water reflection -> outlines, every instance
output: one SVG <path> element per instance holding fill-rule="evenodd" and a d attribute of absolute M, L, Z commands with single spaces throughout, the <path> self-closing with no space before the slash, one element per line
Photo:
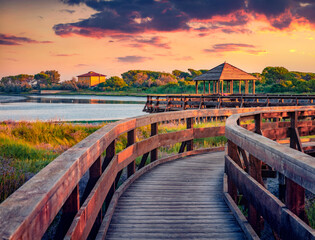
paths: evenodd
<path fill-rule="evenodd" d="M 137 104 L 141 103 L 144 104 L 146 99 L 143 97 L 137 97 L 115 96 L 90 96 L 80 95 L 62 96 L 54 95 L 40 96 L 33 95 L 29 96 L 25 99 L 20 102 L 26 102 L 47 103 L 62 103 L 83 104 Z"/>

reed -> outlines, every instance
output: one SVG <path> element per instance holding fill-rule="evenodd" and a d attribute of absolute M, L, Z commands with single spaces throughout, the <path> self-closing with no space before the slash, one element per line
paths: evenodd
<path fill-rule="evenodd" d="M 7 198 L 14 191 L 63 152 L 82 140 L 101 126 L 86 125 L 75 125 L 67 123 L 42 122 L 37 121 L 35 122 L 2 122 L 0 125 L 0 202 Z"/>

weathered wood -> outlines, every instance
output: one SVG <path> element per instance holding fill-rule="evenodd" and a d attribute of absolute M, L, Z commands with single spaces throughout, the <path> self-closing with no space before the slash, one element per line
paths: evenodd
<path fill-rule="evenodd" d="M 286 206 L 279 200 L 275 197 L 248 174 L 241 169 L 228 155 L 225 158 L 226 173 L 233 181 L 236 185 L 238 189 L 240 189 L 246 198 L 255 208 L 278 234 L 281 238 L 288 239 L 314 239 L 315 235 L 315 231 L 311 227 L 307 226 L 304 222 L 298 219 L 292 212 L 288 212 Z"/>
<path fill-rule="evenodd" d="M 90 232 L 101 208 L 105 199 L 114 183 L 117 172 L 117 158 L 115 157 L 109 164 L 95 185 L 92 191 L 89 196 L 83 204 L 80 209 L 76 215 L 74 220 L 68 232 L 67 231 L 66 239 L 86 239 Z"/>
<path fill-rule="evenodd" d="M 136 137 L 134 128 L 133 130 L 129 131 L 127 135 L 127 148 L 135 143 Z M 132 161 L 127 167 L 127 177 L 129 177 L 133 174 L 135 173 L 135 161 Z"/>
<path fill-rule="evenodd" d="M 158 125 L 157 123 L 153 123 L 152 125 L 151 123 L 151 137 L 157 135 L 158 133 Z M 151 153 L 151 162 L 152 162 L 158 159 L 158 149 L 156 148 L 152 150 Z"/>
<path fill-rule="evenodd" d="M 79 185 L 77 185 L 65 203 L 62 209 L 62 212 L 61 219 L 57 228 L 56 234 L 54 238 L 57 239 L 62 239 L 65 235 L 67 233 L 69 226 L 70 228 L 71 223 L 74 218 L 80 207 L 80 202 Z"/>
<path fill-rule="evenodd" d="M 315 192 L 315 187 L 313 183 L 313 179 L 315 179 L 315 165 L 312 157 L 306 155 L 302 153 L 297 152 L 284 146 L 278 144 L 271 140 L 256 134 L 251 134 L 246 130 L 238 126 L 236 122 L 239 117 L 235 115 L 227 119 L 226 126 L 226 134 L 227 138 L 234 142 L 238 144 L 238 146 L 247 151 L 257 158 L 258 158 L 276 170 L 305 188 L 312 192 Z"/>
<path fill-rule="evenodd" d="M 146 162 L 149 155 L 149 152 L 144 154 L 138 167 L 138 170 L 144 167 Z"/>
<path fill-rule="evenodd" d="M 9 198 L 0 205 L 0 233 L 1 237 L 15 239 L 32 237 L 40 239 L 56 215 L 60 210 L 82 177 L 91 167 L 113 141 L 122 134 L 126 133 L 135 128 L 165 121 L 188 118 L 228 116 L 232 114 L 249 112 L 255 110 L 262 110 L 262 108 L 250 109 L 228 109 L 198 110 L 178 112 L 154 114 L 137 118 L 123 120 L 109 124 L 92 134 L 90 136 L 61 155 L 9 197 Z M 121 167 L 125 167 L 133 161 L 135 156 L 140 156 L 146 153 L 144 144 L 152 143 L 157 149 L 160 139 L 163 144 L 176 143 L 176 137 L 180 136 L 179 141 L 187 141 L 193 138 L 193 130 L 188 129 L 178 135 L 159 135 L 151 137 L 147 142 L 133 144 L 126 149 L 121 155 L 116 155 L 123 161 L 118 163 L 117 173 Z M 301 156 L 302 161 L 297 164 L 295 158 L 290 158 L 288 162 L 283 163 L 280 159 L 286 159 L 286 157 L 276 155 L 275 163 L 283 166 L 282 172 L 286 171 L 289 178 L 298 181 L 303 178 L 302 186 L 312 190 L 310 186 L 310 179 L 312 179 L 312 163 L 305 158 Z M 305 117 L 311 114 L 312 110 L 308 110 L 299 111 L 299 117 Z M 258 147 L 256 152 L 266 158 L 266 154 Z M 282 111 L 290 107 L 277 107 L 276 110 Z M 294 169 L 297 174 L 293 176 L 288 169 Z M 105 170 L 106 163 L 112 158 L 108 158 L 103 164 Z M 268 157 L 271 150 L 267 147 L 266 151 Z M 237 142 L 244 144 L 244 141 L 236 138 Z M 259 141 L 250 147 L 259 146 Z M 273 108 L 265 108 L 265 110 L 270 110 Z M 167 102 L 172 101 L 168 97 Z M 171 140 L 165 139 L 171 136 Z M 123 154 L 134 154 L 128 156 Z M 302 176 L 301 168 L 304 171 Z M 113 191 L 116 186 L 112 186 Z M 191 98 L 190 101 L 197 99 Z M 96 210 L 95 215 L 99 214 Z M 149 99 L 152 105 L 153 101 Z M 298 106 L 297 109 L 303 109 Z M 284 151 L 284 155 L 288 154 Z"/>
<path fill-rule="evenodd" d="M 127 237 L 126 233 L 130 233 L 127 238 L 137 238 L 141 236 L 149 237 L 154 236 L 162 239 L 166 237 L 176 237 L 180 234 L 185 237 L 193 235 L 196 240 L 198 237 L 206 237 L 211 238 L 216 233 L 222 233 L 221 237 L 244 237 L 241 235 L 230 235 L 233 233 L 241 234 L 240 228 L 234 220 L 230 218 L 230 211 L 223 202 L 222 195 L 223 153 L 216 153 L 187 158 L 161 165 L 155 168 L 137 180 L 121 195 L 112 218 L 107 234 L 108 239 L 115 236 L 120 237 Z M 173 179 L 175 177 L 176 181 L 179 185 L 172 187 L 172 185 L 156 185 L 159 189 L 148 186 L 152 182 L 152 173 L 160 175 L 159 179 L 163 182 L 169 178 Z M 198 174 L 200 175 L 199 185 L 191 186 L 190 182 L 185 181 L 185 176 L 183 172 L 190 176 Z M 217 184 L 213 186 L 219 190 L 209 192 L 209 187 L 203 185 L 209 181 L 212 182 L 212 178 Z M 127 200 L 131 202 L 137 201 L 137 204 L 127 205 L 119 203 Z M 214 197 L 204 197 L 201 193 L 214 194 Z M 174 205 L 174 200 L 177 202 L 182 201 L 181 205 Z M 190 208 L 190 202 L 195 202 L 195 207 Z M 147 186 L 146 191 L 141 190 L 143 185 Z M 215 199 L 216 204 L 210 203 L 211 199 Z M 150 200 L 150 205 L 147 205 L 147 200 Z M 175 218 L 181 221 L 175 222 Z M 128 221 L 129 217 L 133 221 Z M 177 188 L 177 192 L 173 187 Z M 191 152 L 184 152 L 187 154 Z M 166 219 L 173 219 L 172 221 Z"/>
<path fill-rule="evenodd" d="M 223 81 L 217 81 L 212 84 L 217 85 L 217 93 L 222 94 L 218 96 L 217 94 L 210 95 L 206 94 L 190 95 L 163 95 L 155 95 L 150 97 L 155 97 L 156 99 L 159 103 L 160 107 L 154 108 L 150 107 L 150 102 L 147 102 L 144 111 L 149 112 L 160 112 L 165 110 L 178 111 L 183 110 L 182 104 L 178 101 L 166 101 L 166 99 L 181 99 L 186 97 L 190 97 L 192 101 L 187 101 L 185 108 L 193 108 L 197 106 L 200 108 L 201 106 L 206 108 L 229 107 L 255 107 L 259 106 L 263 107 L 274 106 L 285 106 L 312 105 L 315 103 L 311 100 L 315 99 L 314 95 L 309 96 L 295 95 L 268 95 L 242 94 L 238 94 L 227 96 L 222 95 L 224 91 L 223 88 Z M 232 94 L 229 92 L 233 90 L 232 81 L 227 85 L 227 93 Z M 248 81 L 245 81 L 245 92 L 248 92 Z M 167 104 L 167 109 L 162 106 Z M 253 92 L 254 90 L 254 81 L 253 83 Z M 240 91 L 240 85 L 239 88 Z"/>

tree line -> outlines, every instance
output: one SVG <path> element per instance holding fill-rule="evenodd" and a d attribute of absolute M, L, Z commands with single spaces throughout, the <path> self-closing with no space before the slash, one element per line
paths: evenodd
<path fill-rule="evenodd" d="M 149 93 L 195 93 L 195 84 L 192 79 L 208 71 L 203 69 L 200 70 L 190 69 L 186 72 L 178 70 L 174 70 L 170 73 L 144 70 L 130 70 L 122 74 L 121 77 L 115 76 L 108 78 L 105 82 L 91 88 L 85 83 L 79 82 L 74 78 L 64 81 L 60 81 L 60 74 L 55 70 L 47 70 L 33 75 L 21 74 L 14 76 L 3 77 L 0 82 L 0 91 L 10 93 L 28 92 L 32 90 L 46 89 L 80 91 L 87 89 L 94 91 L 119 91 Z M 289 71 L 283 67 L 267 67 L 260 73 L 253 73 L 253 75 L 259 79 L 256 83 L 256 92 L 265 93 L 308 93 L 315 92 L 315 73 L 309 73 L 293 71 Z"/>

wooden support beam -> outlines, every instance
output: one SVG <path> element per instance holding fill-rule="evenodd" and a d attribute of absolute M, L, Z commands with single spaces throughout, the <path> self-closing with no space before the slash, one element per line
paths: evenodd
<path fill-rule="evenodd" d="M 221 81 L 222 85 L 221 83 L 221 93 L 223 96 L 224 90 L 224 81 Z"/>
<path fill-rule="evenodd" d="M 205 94 L 205 81 L 203 81 L 203 94 Z"/>
<path fill-rule="evenodd" d="M 115 146 L 116 140 L 113 140 L 110 145 L 106 148 L 106 154 L 102 167 L 102 171 L 104 171 L 114 156 L 115 154 Z M 115 182 L 114 182 L 111 187 L 107 195 L 105 200 L 106 208 L 109 206 L 111 199 L 115 191 Z"/>
<path fill-rule="evenodd" d="M 253 94 L 255 94 L 255 80 L 253 80 Z"/>
<path fill-rule="evenodd" d="M 196 90 L 196 94 L 198 94 L 198 81 L 196 81 L 195 86 Z"/>
<path fill-rule="evenodd" d="M 231 80 L 230 83 L 230 94 L 233 94 L 234 90 L 233 89 L 233 80 Z"/>
<path fill-rule="evenodd" d="M 153 123 L 152 125 L 151 123 L 151 136 L 157 135 L 158 133 L 158 125 L 157 123 Z M 151 152 L 151 162 L 153 162 L 158 159 L 158 149 L 153 149 Z"/>
<path fill-rule="evenodd" d="M 216 92 L 216 81 L 212 81 L 213 83 L 213 94 L 217 93 Z"/>
<path fill-rule="evenodd" d="M 309 223 L 305 210 L 305 189 L 290 179 L 286 177 L 286 187 L 285 202 L 288 208 L 306 223 L 309 224 Z M 298 125 L 298 115 L 297 111 L 293 111 L 295 112 L 290 113 L 291 117 L 290 138 L 290 147 L 299 151 L 303 151 L 303 150 L 297 127 Z"/>
<path fill-rule="evenodd" d="M 134 144 L 136 140 L 136 136 L 135 133 L 136 133 L 135 129 L 132 130 L 127 133 L 127 147 L 132 145 Z M 128 178 L 135 173 L 135 160 L 131 162 L 127 167 L 127 176 Z"/>
<path fill-rule="evenodd" d="M 241 83 L 242 81 L 240 79 L 239 84 L 239 94 L 241 94 L 242 93 L 241 88 Z"/>
<path fill-rule="evenodd" d="M 262 163 L 259 159 L 255 158 L 254 156 L 250 154 L 249 157 L 249 174 L 258 182 L 264 187 L 265 187 L 262 177 L 261 169 Z M 258 213 L 254 206 L 251 203 L 249 206 L 248 219 L 251 225 L 254 229 L 258 235 L 259 235 L 261 231 L 263 228 L 263 223 L 261 217 Z"/>
<path fill-rule="evenodd" d="M 84 192 L 81 199 L 81 202 L 84 202 L 87 197 L 91 191 L 97 181 L 101 175 L 102 173 L 102 168 L 101 155 L 93 164 L 90 168 L 89 171 L 89 179 L 87 184 L 84 190 Z"/>
<path fill-rule="evenodd" d="M 245 94 L 249 94 L 249 85 L 248 80 L 245 80 Z"/>
<path fill-rule="evenodd" d="M 149 151 L 148 153 L 145 153 L 142 157 L 141 161 L 138 167 L 138 170 L 145 166 L 145 164 L 149 155 Z"/>
<path fill-rule="evenodd" d="M 210 81 L 208 81 L 208 93 L 211 94 L 211 88 Z"/>
<path fill-rule="evenodd" d="M 186 121 L 186 128 L 189 129 L 193 128 L 193 118 L 187 118 Z M 188 151 L 192 151 L 193 149 L 193 140 L 189 140 L 188 142 L 187 140 L 186 146 L 186 150 Z"/>
<path fill-rule="evenodd" d="M 61 219 L 58 225 L 54 239 L 63 239 L 67 232 L 72 222 L 74 217 L 80 208 L 80 202 L 79 185 L 77 185 L 72 192 L 64 204 L 62 208 L 62 212 Z"/>

